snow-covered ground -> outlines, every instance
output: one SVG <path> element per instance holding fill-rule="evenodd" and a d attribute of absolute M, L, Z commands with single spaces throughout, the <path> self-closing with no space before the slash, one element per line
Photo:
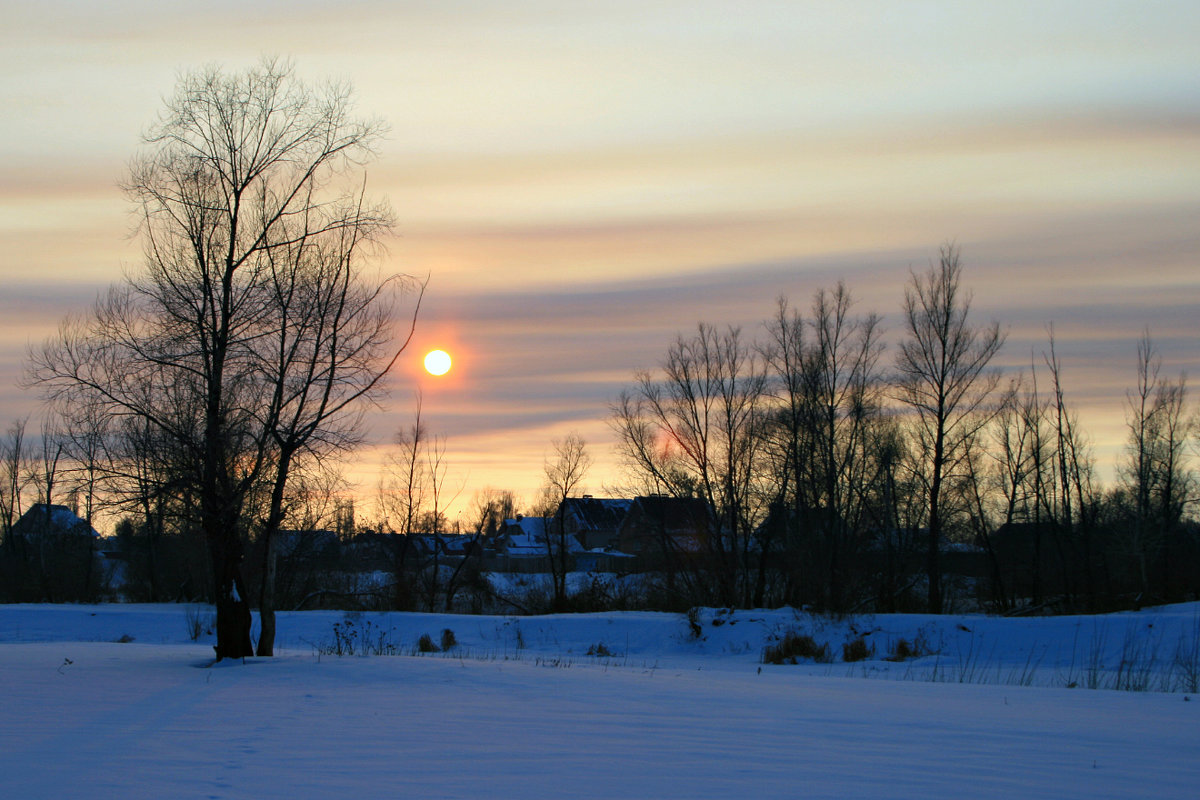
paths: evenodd
<path fill-rule="evenodd" d="M 118 797 L 707 798 L 712 797 L 953 798 L 1194 798 L 1200 795 L 1200 697 L 1196 695 L 1200 603 L 1127 614 L 1029 619 L 895 615 L 829 619 L 783 611 L 703 611 L 697 616 L 645 613 L 512 617 L 316 612 L 280 614 L 277 658 L 211 664 L 211 636 L 189 637 L 211 612 L 182 606 L 0 606 L 0 797 Z M 761 652 L 791 631 L 829 646 L 832 663 L 761 664 Z M 875 654 L 863 662 L 843 663 L 843 645 L 860 637 Z M 447 628 L 457 643 L 446 652 L 416 654 L 422 633 L 439 645 Z M 902 638 L 926 654 L 901 662 L 885 660 Z M 331 656 L 339 634 L 344 649 L 382 651 L 390 655 Z M 1149 691 L 1088 690 L 1091 686 L 1145 689 Z"/>

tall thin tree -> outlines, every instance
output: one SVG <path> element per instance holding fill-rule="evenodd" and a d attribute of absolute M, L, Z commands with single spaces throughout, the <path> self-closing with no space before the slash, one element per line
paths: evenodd
<path fill-rule="evenodd" d="M 951 243 L 940 248 L 939 262 L 922 275 L 913 272 L 905 292 L 904 309 L 905 337 L 899 346 L 897 397 L 912 410 L 919 468 L 922 472 L 926 489 L 928 608 L 934 614 L 943 610 L 940 550 L 946 524 L 946 490 L 949 477 L 964 453 L 964 445 L 988 421 L 987 402 L 1000 377 L 987 368 L 1005 340 L 998 323 L 976 328 L 968 320 L 972 296 L 961 288 L 962 268 L 959 249 Z"/>

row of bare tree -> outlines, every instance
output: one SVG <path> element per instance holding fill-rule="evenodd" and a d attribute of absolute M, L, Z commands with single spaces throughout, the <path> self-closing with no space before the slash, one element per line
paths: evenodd
<path fill-rule="evenodd" d="M 330 482 L 325 464 L 358 442 L 360 415 L 411 336 L 422 287 L 397 276 L 373 278 L 362 267 L 393 223 L 386 205 L 366 201 L 360 165 L 370 158 L 383 126 L 355 116 L 346 86 L 305 84 L 286 65 L 270 61 L 240 74 L 211 68 L 184 75 L 132 163 L 125 189 L 139 213 L 145 263 L 31 356 L 29 380 L 46 398 L 46 428 L 31 456 L 22 424 L 9 428 L 0 457 L 0 553 L 55 600 L 41 559 L 11 531 L 30 493 L 47 505 L 69 495 L 88 521 L 101 497 L 131 515 L 126 532 L 144 552 L 147 597 L 207 596 L 217 604 L 217 657 L 251 655 L 247 542 L 256 541 L 261 655 L 274 649 L 275 534 Z M 1195 528 L 1185 523 L 1195 487 L 1186 449 L 1195 441 L 1185 382 L 1164 379 L 1148 336 L 1140 350 L 1138 387 L 1129 394 L 1130 450 L 1119 487 L 1102 490 L 1076 418 L 1066 406 L 1052 336 L 1044 362 L 1053 389 L 1040 394 L 1034 373 L 1000 392 L 1000 374 L 989 366 L 1004 340 L 998 325 L 973 325 L 956 248 L 947 247 L 927 274 L 914 274 L 904 297 L 904 338 L 888 371 L 876 316 L 856 314 L 845 286 L 818 293 L 807 316 L 781 301 L 762 345 L 706 324 L 668 349 L 661 376 L 642 374 L 615 405 L 613 421 L 639 491 L 702 499 L 714 513 L 702 556 L 685 559 L 695 576 L 681 601 L 744 605 L 791 602 L 831 608 L 898 607 L 923 588 L 924 606 L 938 612 L 947 604 L 942 578 L 957 543 L 974 544 L 991 559 L 987 593 L 1001 607 L 1062 597 L 1094 608 L 1123 595 L 1165 599 L 1196 591 Z M 401 442 L 396 506 L 388 513 L 403 531 L 441 529 L 445 442 L 425 436 L 419 418 Z M 582 441 L 563 440 L 548 467 L 544 509 L 560 507 L 587 469 Z M 435 563 L 424 603 L 454 598 Z M 566 547 L 558 548 L 554 581 L 555 607 L 565 599 Z M 477 535 L 513 506 L 500 498 L 481 513 Z M 209 557 L 203 566 L 172 537 L 199 537 Z M 1010 552 L 1029 537 L 1033 555 L 1017 570 Z M 188 570 L 163 569 L 176 559 L 190 560 Z M 422 492 L 434 500 L 422 510 L 412 500 Z"/>
<path fill-rule="evenodd" d="M 806 315 L 780 300 L 761 344 L 704 324 L 669 348 L 661 377 L 643 373 L 615 406 L 614 423 L 636 482 L 633 492 L 702 499 L 713 511 L 703 552 L 664 551 L 669 576 L 646 601 L 655 606 L 800 604 L 836 610 L 946 607 L 943 574 L 976 579 L 969 588 L 959 584 L 951 600 L 973 599 L 1003 611 L 1047 605 L 1090 610 L 1194 595 L 1197 590 L 1197 529 L 1188 516 L 1197 484 L 1188 457 L 1196 432 L 1183 377 L 1167 380 L 1148 334 L 1138 343 L 1137 380 L 1126 402 L 1129 440 L 1118 485 L 1102 488 L 1077 417 L 1067 405 L 1052 329 L 1040 359 L 1005 384 L 988 363 L 1003 339 L 996 324 L 967 332 L 968 305 L 962 297 L 959 253 L 946 247 L 934 269 L 912 278 L 905 309 L 909 335 L 889 376 L 876 314 L 857 315 L 845 286 L 817 293 Z M 196 556 L 198 502 L 189 482 L 176 477 L 173 449 L 148 437 L 97 436 L 95 426 L 79 424 L 70 435 L 46 429 L 35 452 L 26 452 L 24 425 L 16 424 L 1 443 L 0 523 L 10 530 L 27 487 L 40 502 L 57 492 L 85 515 L 104 502 L 135 512 L 118 527 L 126 557 L 125 596 L 141 599 L 212 598 L 209 564 Z M 478 560 L 413 547 L 416 538 L 464 532 L 473 544 L 496 534 L 519 507 L 513 492 L 490 489 L 477 492 L 466 521 L 450 527 L 443 511 L 459 489 L 446 489 L 446 441 L 425 429 L 419 399 L 412 424 L 400 431 L 379 491 L 379 519 L 365 527 L 400 535 L 379 537 L 334 564 L 303 553 L 304 575 L 291 557 L 282 581 L 289 606 L 321 594 L 396 608 L 451 609 L 464 585 L 483 593 Z M 551 584 L 544 608 L 567 609 L 570 560 L 562 501 L 577 492 L 591 462 L 582 439 L 573 435 L 555 443 L 544 490 L 527 511 L 546 520 L 545 541 Z M 347 543 L 359 532 L 338 476 L 311 459 L 296 465 L 283 504 L 294 528 L 334 530 Z M 74 599 L 101 587 L 72 579 L 55 593 L 43 552 L 40 563 L 26 552 L 27 599 Z M 247 583 L 259 593 L 268 580 L 268 529 L 249 523 L 239 535 L 256 550 Z M 278 505 L 272 481 L 259 481 L 243 501 L 246 520 L 267 520 Z M 362 572 L 369 561 L 391 573 L 384 590 L 341 585 L 332 573 Z M 11 556 L 20 538 L 4 536 L 4 552 Z M 940 315 L 931 312 L 938 303 L 962 306 Z M 113 458 L 119 442 L 136 458 Z"/>
<path fill-rule="evenodd" d="M 670 345 L 659 374 L 640 373 L 614 406 L 613 423 L 637 492 L 703 499 L 713 513 L 700 553 L 674 553 L 675 570 L 694 574 L 679 586 L 675 605 L 761 606 L 788 603 L 841 611 L 863 608 L 945 610 L 947 574 L 968 579 L 977 598 L 1003 611 L 1048 604 L 1085 609 L 1196 596 L 1200 589 L 1200 541 L 1187 512 L 1195 506 L 1196 479 L 1188 457 L 1197 432 L 1184 378 L 1166 380 L 1148 333 L 1138 345 L 1137 385 L 1128 395 L 1129 442 L 1118 486 L 1101 488 L 1086 439 L 1065 397 L 1052 328 L 1042 357 L 1005 386 L 992 361 L 1006 338 L 997 323 L 973 324 L 958 248 L 947 245 L 928 272 L 912 274 L 904 299 L 902 340 L 888 364 L 876 314 L 856 314 L 846 286 L 816 292 L 807 315 L 780 300 L 761 343 L 748 342 L 736 327 L 723 331 L 706 324 Z"/>

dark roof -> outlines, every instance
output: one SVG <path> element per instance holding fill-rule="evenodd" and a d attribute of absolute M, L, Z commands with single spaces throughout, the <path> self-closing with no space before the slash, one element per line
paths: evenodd
<path fill-rule="evenodd" d="M 85 521 L 65 506 L 52 504 L 48 506 L 42 503 L 37 503 L 24 513 L 13 526 L 12 533 L 20 535 L 30 535 L 46 533 L 84 535 L 99 539 L 99 534 Z"/>
<path fill-rule="evenodd" d="M 594 530 L 617 530 L 634 502 L 629 499 L 585 497 L 569 498 L 563 501 L 563 513 L 570 516 L 579 531 Z"/>
<path fill-rule="evenodd" d="M 277 553 L 281 555 L 288 556 L 303 552 L 311 553 L 329 548 L 335 547 L 340 543 L 336 532 L 325 530 L 312 530 L 282 529 L 277 531 L 275 544 Z"/>
<path fill-rule="evenodd" d="M 640 514 L 671 527 L 693 527 L 706 525 L 709 520 L 708 508 L 705 502 L 698 498 L 684 498 L 662 495 L 648 495 L 635 498 L 631 512 L 635 510 Z"/>

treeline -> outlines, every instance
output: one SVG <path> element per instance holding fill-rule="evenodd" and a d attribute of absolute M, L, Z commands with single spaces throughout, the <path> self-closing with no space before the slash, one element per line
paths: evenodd
<path fill-rule="evenodd" d="M 933 611 L 972 606 L 1005 613 L 1026 610 L 1093 611 L 1196 598 L 1200 593 L 1200 531 L 1193 517 L 1196 482 L 1191 460 L 1198 432 L 1184 377 L 1167 378 L 1148 333 L 1138 344 L 1135 386 L 1127 394 L 1128 439 L 1115 485 L 1101 485 L 1088 440 L 1066 395 L 1052 327 L 1040 359 L 1024 374 L 1005 376 L 992 363 L 1005 338 L 998 324 L 974 325 L 957 247 L 946 246 L 926 274 L 913 274 L 905 292 L 901 339 L 893 354 L 885 351 L 876 314 L 858 314 L 845 285 L 817 292 L 807 313 L 780 299 L 759 343 L 707 324 L 671 344 L 657 374 L 641 373 L 614 406 L 613 425 L 638 492 L 702 498 L 712 510 L 711 529 L 698 552 L 676 553 L 667 576 L 678 605 L 769 606 L 788 604 L 835 611 Z"/>
<path fill-rule="evenodd" d="M 1094 455 L 1068 398 L 1052 329 L 1028 371 L 1006 376 L 991 363 L 1005 341 L 998 324 L 974 324 L 957 249 L 946 246 L 926 274 L 912 274 L 905 296 L 900 343 L 888 352 L 877 314 L 858 312 L 847 286 L 818 291 L 803 311 L 781 298 L 757 342 L 706 323 L 671 344 L 657 373 L 639 373 L 613 405 L 611 421 L 629 474 L 628 494 L 702 499 L 708 517 L 690 522 L 691 544 L 663 539 L 655 571 L 621 585 L 619 606 L 683 610 L 696 605 L 758 607 L 788 604 L 832 611 L 1099 611 L 1200 597 L 1200 528 L 1195 519 L 1197 423 L 1184 376 L 1167 377 L 1148 333 L 1140 341 L 1125 409 L 1128 436 L 1115 482 L 1106 486 L 1098 479 Z M 107 418 L 89 426 L 84 408 L 63 417 L 49 416 L 36 437 L 17 421 L 0 438 L 0 601 L 214 601 L 216 583 L 187 452 L 144 420 Z M 454 529 L 475 545 L 440 546 L 436 537 L 447 532 L 445 441 L 425 432 L 418 405 L 414 422 L 397 435 L 395 454 L 384 471 L 373 525 L 357 525 L 347 486 L 331 459 L 298 459 L 282 496 L 270 470 L 246 486 L 233 533 L 243 554 L 241 591 L 255 599 L 269 580 L 281 606 L 318 605 L 470 610 L 502 604 L 481 575 L 481 548 L 521 506 L 510 491 L 482 490 Z M 102 510 L 121 517 L 109 546 L 119 558 L 105 570 L 91 543 L 70 536 L 31 535 L 16 524 L 35 505 L 64 504 L 89 523 Z M 547 488 L 529 511 L 550 518 L 581 481 L 589 461 L 580 439 L 547 468 Z M 566 529 L 557 519 L 558 540 L 546 544 L 553 565 L 549 604 L 519 601 L 507 610 L 570 607 Z M 587 607 L 600 608 L 608 594 L 589 584 Z M 305 538 L 288 531 L 327 532 Z"/>
<path fill-rule="evenodd" d="M 83 425 L 77 416 L 57 417 L 52 404 L 40 429 L 31 432 L 28 420 L 17 420 L 0 433 L 0 602 L 216 602 L 216 587 L 207 539 L 198 517 L 201 500 L 185 450 L 143 423 Z M 428 464 L 423 428 L 417 420 L 411 462 L 404 470 L 395 458 L 385 471 L 387 512 L 404 527 L 358 521 L 350 487 L 335 459 L 302 459 L 293 464 L 285 492 L 276 499 L 274 474 L 265 471 L 244 493 L 232 534 L 242 552 L 240 585 L 248 603 L 260 608 L 264 589 L 270 589 L 276 606 L 288 609 L 323 606 L 409 610 L 477 610 L 490 600 L 487 588 L 480 580 L 479 550 L 466 545 L 497 533 L 506 519 L 517 515 L 516 499 L 511 492 L 486 489 L 476 492 L 450 535 L 445 514 L 429 501 L 443 475 L 438 459 Z M 98 538 L 91 524 L 100 517 L 117 520 L 110 536 Z"/>
<path fill-rule="evenodd" d="M 691 547 L 664 541 L 657 569 L 622 590 L 621 607 L 804 606 L 836 612 L 982 608 L 1002 613 L 1042 610 L 1092 612 L 1200 597 L 1200 529 L 1194 519 L 1196 420 L 1185 377 L 1167 377 L 1148 332 L 1139 342 L 1126 404 L 1127 439 L 1115 483 L 1100 483 L 1091 447 L 1067 396 L 1053 331 L 1025 373 L 1005 375 L 991 363 L 1004 341 L 1000 325 L 974 325 L 957 249 L 946 246 L 928 272 L 913 274 L 906 290 L 901 341 L 888 353 L 877 314 L 859 313 L 845 284 L 817 292 L 803 311 L 780 299 L 757 342 L 706 323 L 670 344 L 657 373 L 640 373 L 613 404 L 611 421 L 629 476 L 629 494 L 701 499 L 709 511 Z M 138 419 L 91 425 L 77 407 L 67 423 L 49 415 L 38 436 L 14 422 L 0 438 L 0 601 L 214 601 L 216 581 L 198 511 L 203 498 L 177 445 Z M 255 598 L 269 580 L 283 608 L 305 603 L 392 608 L 451 609 L 470 595 L 469 609 L 496 601 L 480 573 L 479 549 L 521 505 L 511 492 L 482 490 L 454 529 L 478 544 L 455 551 L 429 543 L 446 532 L 445 441 L 426 433 L 418 406 L 413 424 L 402 430 L 379 488 L 379 521 L 362 528 L 335 462 L 309 458 L 295 464 L 280 498 L 269 470 L 247 487 L 233 531 L 244 558 L 242 591 Z M 121 513 L 113 547 L 119 569 L 98 567 L 94 548 L 76 537 L 22 534 L 16 523 L 35 505 L 64 504 L 88 522 L 100 511 Z M 547 488 L 531 509 L 535 516 L 551 516 L 581 481 L 589 461 L 580 439 L 573 457 L 547 464 Z M 546 543 L 554 564 L 551 607 L 569 607 L 565 540 Z M 322 537 L 289 537 L 288 531 L 329 531 Z M 270 526 L 281 554 L 268 548 Z"/>

